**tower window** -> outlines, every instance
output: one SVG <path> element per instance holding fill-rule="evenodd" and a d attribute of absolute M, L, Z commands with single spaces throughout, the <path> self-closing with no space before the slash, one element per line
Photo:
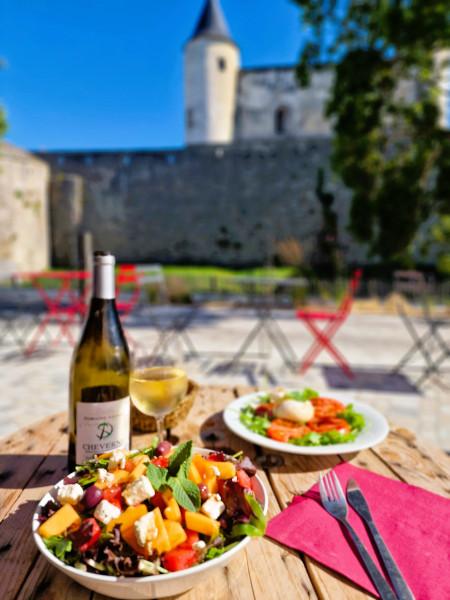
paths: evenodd
<path fill-rule="evenodd" d="M 186 110 L 186 117 L 187 127 L 192 130 L 195 126 L 195 113 L 194 109 L 191 108 Z"/>
<path fill-rule="evenodd" d="M 219 57 L 217 63 L 218 61 L 218 67 L 220 71 L 225 71 L 227 67 L 226 59 L 223 57 Z"/>
<path fill-rule="evenodd" d="M 279 107 L 275 113 L 275 133 L 279 135 L 283 135 L 283 134 L 287 133 L 287 124 L 289 113 L 288 109 L 285 107 Z"/>

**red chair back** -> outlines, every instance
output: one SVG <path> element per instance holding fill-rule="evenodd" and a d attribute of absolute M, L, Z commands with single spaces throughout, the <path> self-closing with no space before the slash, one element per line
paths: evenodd
<path fill-rule="evenodd" d="M 349 283 L 347 292 L 343 299 L 339 308 L 338 313 L 342 316 L 347 316 L 350 312 L 353 304 L 354 298 L 359 288 L 361 280 L 363 273 L 362 269 L 356 269 L 353 273 L 352 277 Z"/>
<path fill-rule="evenodd" d="M 134 264 L 120 264 L 118 270 L 116 281 L 117 288 L 116 299 L 116 305 L 119 312 L 127 316 L 136 306 L 139 300 L 141 292 L 141 287 L 140 276 Z M 121 298 L 124 292 L 130 292 L 130 294 L 127 298 L 122 300 Z"/>

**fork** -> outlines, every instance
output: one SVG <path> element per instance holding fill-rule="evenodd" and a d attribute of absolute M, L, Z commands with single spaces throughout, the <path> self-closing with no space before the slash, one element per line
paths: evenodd
<path fill-rule="evenodd" d="M 347 519 L 348 509 L 346 499 L 339 481 L 335 473 L 332 471 L 323 476 L 320 473 L 319 480 L 320 495 L 322 503 L 327 512 L 339 521 L 347 530 L 364 564 L 366 569 L 382 600 L 396 600 L 396 597 L 389 585 L 373 561 L 359 537 Z"/>

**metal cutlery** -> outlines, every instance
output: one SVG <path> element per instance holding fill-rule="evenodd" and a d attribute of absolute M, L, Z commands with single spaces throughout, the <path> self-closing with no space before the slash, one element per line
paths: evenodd
<path fill-rule="evenodd" d="M 365 522 L 371 534 L 390 579 L 393 587 L 399 599 L 400 600 L 414 600 L 414 596 L 403 577 L 397 565 L 374 522 L 368 505 L 360 489 L 355 480 L 350 479 L 347 484 L 347 498 L 348 502 Z"/>
<path fill-rule="evenodd" d="M 346 528 L 364 564 L 366 569 L 382 600 L 396 600 L 396 597 L 388 583 L 375 564 L 355 531 L 348 521 L 347 518 L 348 509 L 346 499 L 339 481 L 335 473 L 330 471 L 323 478 L 321 474 L 319 484 L 321 500 L 324 508 Z"/>

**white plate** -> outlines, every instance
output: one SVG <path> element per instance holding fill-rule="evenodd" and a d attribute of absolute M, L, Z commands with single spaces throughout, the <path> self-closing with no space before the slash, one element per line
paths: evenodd
<path fill-rule="evenodd" d="M 389 426 L 384 416 L 376 410 L 370 406 L 343 398 L 336 394 L 326 395 L 345 404 L 353 404 L 354 410 L 364 416 L 366 423 L 365 427 L 353 442 L 321 446 L 296 446 L 292 444 L 276 441 L 249 430 L 245 425 L 240 422 L 240 409 L 250 405 L 257 406 L 261 392 L 250 394 L 240 397 L 228 405 L 224 412 L 224 421 L 228 428 L 238 436 L 252 443 L 271 450 L 300 455 L 332 455 L 357 452 L 372 447 L 385 439 L 389 432 Z"/>

